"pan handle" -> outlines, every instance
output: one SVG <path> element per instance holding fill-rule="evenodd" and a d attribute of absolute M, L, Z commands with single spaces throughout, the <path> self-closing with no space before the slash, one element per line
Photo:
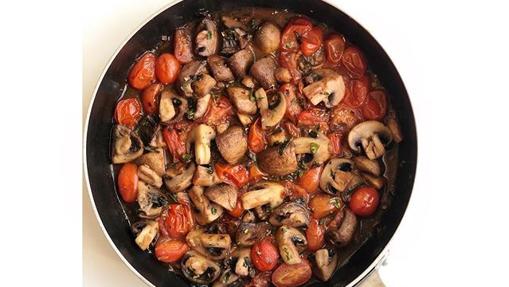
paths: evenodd
<path fill-rule="evenodd" d="M 375 269 L 363 280 L 359 286 L 360 287 L 384 287 L 386 286 L 382 281 L 379 274 L 378 269 Z"/>

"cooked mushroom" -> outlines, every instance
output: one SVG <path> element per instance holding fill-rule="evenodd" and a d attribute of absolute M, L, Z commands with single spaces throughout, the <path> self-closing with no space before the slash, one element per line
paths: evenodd
<path fill-rule="evenodd" d="M 329 108 L 338 105 L 343 98 L 345 94 L 345 84 L 342 76 L 336 72 L 330 69 L 319 69 L 314 71 L 314 72 L 320 79 L 303 88 L 303 93 L 310 101 L 313 105 L 317 105 L 321 102 L 324 102 L 325 106 Z"/>
<path fill-rule="evenodd" d="M 255 86 L 254 79 L 250 76 L 244 76 L 241 82 L 244 86 L 250 89 L 253 89 Z"/>
<path fill-rule="evenodd" d="M 220 56 L 216 55 L 213 55 L 208 57 L 207 61 L 210 68 L 214 77 L 217 81 L 224 82 L 230 82 L 234 80 L 234 76 L 232 72 L 228 66 L 227 66 L 224 58 Z"/>
<path fill-rule="evenodd" d="M 164 89 L 166 90 L 162 91 L 160 100 L 159 105 L 159 117 L 162 123 L 163 122 L 167 122 L 171 120 L 176 114 L 175 108 L 173 102 L 173 98 L 175 98 L 178 96 L 174 90 L 172 89 Z"/>
<path fill-rule="evenodd" d="M 191 25 L 185 25 L 187 26 L 180 27 L 175 30 L 174 39 L 174 53 L 179 62 L 184 63 L 190 63 L 193 59 L 192 36 Z"/>
<path fill-rule="evenodd" d="M 277 226 L 286 225 L 292 227 L 296 227 L 307 226 L 309 223 L 310 217 L 308 209 L 300 203 L 294 202 L 290 202 L 283 204 L 274 210 L 271 215 L 269 221 L 272 225 Z"/>
<path fill-rule="evenodd" d="M 212 287 L 241 287 L 245 285 L 242 279 L 230 269 L 226 269 L 217 280 L 213 283 Z"/>
<path fill-rule="evenodd" d="M 269 103 L 266 92 L 263 88 L 259 88 L 255 93 L 255 97 L 257 102 L 258 108 L 260 109 L 261 119 L 262 128 L 265 129 L 276 126 L 283 118 L 285 114 L 287 106 L 286 99 L 282 93 L 278 93 L 279 101 L 276 107 L 269 109 Z"/>
<path fill-rule="evenodd" d="M 259 206 L 253 209 L 258 219 L 262 221 L 267 221 L 272 211 L 272 209 L 269 204 L 264 204 L 266 205 Z"/>
<path fill-rule="evenodd" d="M 215 185 L 207 188 L 205 192 L 205 196 L 211 201 L 216 203 L 226 209 L 230 211 L 236 207 L 237 201 L 237 195 L 238 191 L 236 187 L 225 183 L 220 183 L 222 184 Z"/>
<path fill-rule="evenodd" d="M 347 190 L 351 189 L 357 186 L 363 182 L 362 178 L 357 174 L 353 172 L 355 166 L 353 161 L 349 159 L 341 158 L 336 158 L 330 160 L 325 166 L 320 179 L 320 188 L 325 192 L 330 194 L 335 195 L 339 192 L 343 192 Z"/>
<path fill-rule="evenodd" d="M 254 61 L 254 57 L 253 52 L 249 49 L 246 48 L 239 51 L 232 55 L 229 59 L 229 65 L 234 74 L 238 77 L 245 77 L 249 68 L 253 63 Z"/>
<path fill-rule="evenodd" d="M 138 182 L 137 189 L 138 193 L 137 197 L 137 201 L 141 212 L 140 217 L 149 218 L 154 218 L 160 215 L 162 211 L 162 207 L 166 205 L 168 201 L 162 192 L 158 189 L 140 180 Z"/>
<path fill-rule="evenodd" d="M 233 257 L 237 258 L 237 261 L 235 265 L 235 273 L 240 276 L 254 276 L 256 272 L 256 271 L 251 261 L 250 252 L 250 248 L 241 248 L 237 250 L 234 252 Z"/>
<path fill-rule="evenodd" d="M 241 220 L 244 223 L 250 223 L 255 222 L 256 218 L 254 213 L 250 210 L 247 210 L 243 216 Z"/>
<path fill-rule="evenodd" d="M 338 256 L 336 251 L 332 249 L 329 250 L 324 248 L 316 251 L 314 255 L 314 259 L 313 272 L 319 279 L 323 281 L 327 281 L 331 278 L 333 274 L 336 269 L 338 262 Z"/>
<path fill-rule="evenodd" d="M 273 145 L 282 144 L 288 140 L 289 140 L 284 129 L 280 128 L 278 129 L 277 129 L 268 137 L 268 141 L 269 145 Z"/>
<path fill-rule="evenodd" d="M 275 146 L 269 147 L 256 155 L 258 166 L 260 170 L 270 175 L 281 176 L 287 175 L 297 170 L 298 165 L 294 146 L 291 142 L 288 144 L 282 144 Z"/>
<path fill-rule="evenodd" d="M 281 67 L 280 67 L 276 69 L 275 73 L 275 77 L 278 82 L 283 83 L 288 83 L 292 80 L 292 76 L 290 72 L 287 68 Z"/>
<path fill-rule="evenodd" d="M 199 31 L 196 36 L 196 53 L 201 56 L 205 56 L 206 57 L 217 53 L 219 41 L 218 36 L 217 26 L 215 22 L 208 18 L 204 18 L 197 28 L 197 31 Z"/>
<path fill-rule="evenodd" d="M 275 61 L 272 57 L 268 56 L 258 60 L 252 65 L 250 69 L 250 73 L 260 84 L 263 88 L 267 89 L 271 89 L 276 85 L 275 72 L 277 66 Z"/>
<path fill-rule="evenodd" d="M 242 128 L 238 126 L 230 126 L 227 130 L 220 134 L 216 138 L 216 144 L 218 149 L 222 156 L 227 162 L 231 164 L 235 164 L 239 162 L 244 156 L 248 149 L 247 144 L 247 138 Z"/>
<path fill-rule="evenodd" d="M 387 121 L 387 126 L 391 132 L 393 139 L 396 143 L 400 143 L 403 139 L 402 133 L 399 125 L 397 121 L 394 117 L 389 117 L 389 119 Z"/>
<path fill-rule="evenodd" d="M 141 139 L 127 127 L 120 125 L 116 125 L 114 128 L 114 145 L 112 161 L 114 164 L 125 163 L 133 160 L 137 158 L 143 154 L 144 145 Z"/>
<path fill-rule="evenodd" d="M 269 204 L 272 209 L 278 206 L 283 202 L 285 195 L 285 187 L 279 183 L 267 181 L 262 181 L 252 186 L 248 192 L 244 193 L 241 197 L 243 207 L 247 210 L 250 209 L 267 204 Z"/>
<path fill-rule="evenodd" d="M 163 137 L 161 129 L 161 128 L 160 124 L 156 129 L 152 138 L 149 145 L 152 147 L 156 148 L 160 147 L 162 148 L 166 147 L 166 144 Z"/>
<path fill-rule="evenodd" d="M 253 119 L 251 115 L 241 114 L 243 113 L 237 113 L 238 118 L 242 125 L 245 127 L 252 123 L 253 121 Z"/>
<path fill-rule="evenodd" d="M 197 166 L 192 182 L 195 185 L 207 187 L 205 186 L 212 186 L 221 182 L 216 173 L 211 167 L 199 166 Z"/>
<path fill-rule="evenodd" d="M 332 243 L 336 244 L 341 247 L 341 246 L 345 246 L 350 243 L 353 238 L 358 222 L 356 217 L 354 213 L 348 208 L 343 208 L 337 212 L 334 218 L 328 225 L 327 232 L 326 234 Z"/>
<path fill-rule="evenodd" d="M 266 222 L 254 223 L 250 223 L 242 222 L 238 228 L 236 234 L 236 241 L 238 245 L 245 246 L 251 246 L 271 233 L 271 228 L 270 224 Z"/>
<path fill-rule="evenodd" d="M 160 176 L 147 165 L 139 165 L 137 174 L 139 179 L 149 184 L 158 188 L 162 187 L 162 180 L 161 176 Z"/>
<path fill-rule="evenodd" d="M 271 53 L 275 51 L 279 48 L 280 40 L 280 31 L 279 27 L 269 22 L 265 22 L 259 29 L 255 35 L 254 42 L 259 49 L 264 53 L 267 54 Z"/>
<path fill-rule="evenodd" d="M 213 77 L 207 74 L 203 73 L 196 76 L 194 81 L 193 81 L 191 86 L 194 93 L 199 97 L 203 97 L 210 93 L 210 92 L 217 82 L 216 81 Z"/>
<path fill-rule="evenodd" d="M 257 106 L 255 101 L 251 99 L 251 93 L 248 89 L 238 86 L 228 86 L 227 91 L 229 97 L 237 109 L 239 113 L 252 115 L 256 114 L 257 110 Z"/>
<path fill-rule="evenodd" d="M 193 89 L 192 84 L 198 75 L 202 74 L 207 73 L 206 65 L 207 65 L 206 61 L 201 61 L 195 60 L 183 65 L 178 77 L 178 83 L 180 88 L 186 97 L 190 97 L 193 96 Z"/>
<path fill-rule="evenodd" d="M 298 229 L 284 225 L 277 230 L 275 237 L 278 244 L 279 251 L 282 258 L 285 263 L 290 265 L 295 264 L 301 263 L 300 252 L 304 251 L 307 246 L 307 242 L 306 238 Z"/>
<path fill-rule="evenodd" d="M 135 133 L 137 133 L 145 146 L 149 146 L 150 143 L 157 129 L 158 125 L 156 119 L 151 115 L 144 115 L 139 121 L 135 129 Z"/>
<path fill-rule="evenodd" d="M 367 182 L 371 185 L 380 190 L 381 189 L 382 189 L 385 184 L 385 180 L 384 177 L 378 176 L 374 176 L 370 174 L 364 173 L 362 175 Z"/>
<path fill-rule="evenodd" d="M 164 149 L 160 148 L 157 148 L 152 151 L 144 154 L 140 157 L 136 159 L 136 164 L 141 165 L 146 165 L 160 176 L 162 176 L 165 172 L 166 162 Z"/>
<path fill-rule="evenodd" d="M 215 133 L 214 129 L 209 126 L 205 124 L 201 124 L 194 127 L 190 134 L 189 142 L 192 143 L 194 142 L 195 158 L 196 163 L 200 165 L 209 164 L 211 156 L 210 149 L 210 141 L 215 138 Z"/>
<path fill-rule="evenodd" d="M 351 149 L 356 152 L 361 152 L 361 146 L 364 151 L 366 155 L 369 159 L 376 159 L 381 157 L 385 152 L 385 145 L 389 144 L 392 140 L 392 135 L 389 129 L 384 125 L 380 122 L 376 121 L 365 121 L 355 126 L 349 133 L 348 138 L 348 142 Z"/>
<path fill-rule="evenodd" d="M 186 241 L 189 246 L 194 250 L 211 259 L 216 260 L 224 259 L 228 254 L 230 250 L 231 246 L 231 237 L 227 234 L 213 234 L 205 233 L 201 228 L 195 228 L 188 233 L 186 237 Z"/>
<path fill-rule="evenodd" d="M 140 222 L 133 224 L 133 230 L 138 228 L 137 232 L 135 232 L 136 236 L 135 240 L 136 244 L 140 247 L 140 249 L 144 251 L 148 249 L 150 245 L 154 240 L 157 236 L 159 231 L 159 226 L 157 222 L 152 220 Z"/>
<path fill-rule="evenodd" d="M 181 266 L 182 272 L 187 279 L 193 282 L 200 284 L 210 284 L 219 277 L 221 268 L 217 263 L 203 256 L 196 252 L 191 250 L 186 253 L 183 257 L 181 261 Z"/>
<path fill-rule="evenodd" d="M 190 199 L 196 208 L 197 212 L 195 216 L 196 221 L 201 225 L 205 225 L 219 218 L 223 213 L 223 209 L 218 205 L 214 203 L 210 203 L 208 199 L 205 197 L 204 192 L 202 187 L 197 186 L 193 186 L 189 191 L 189 195 Z"/>
<path fill-rule="evenodd" d="M 247 30 L 247 28 L 238 18 L 230 16 L 222 16 L 221 19 L 225 27 L 232 28 L 240 28 L 246 30 Z"/>
<path fill-rule="evenodd" d="M 164 178 L 164 182 L 169 191 L 175 193 L 183 191 L 191 185 L 196 166 L 194 163 L 190 163 L 187 167 L 183 166 L 176 166 L 168 169 L 165 174 L 163 178 Z"/>
<path fill-rule="evenodd" d="M 197 100 L 196 109 L 196 110 L 194 113 L 194 118 L 199 118 L 203 116 L 206 112 L 209 106 L 209 103 L 211 98 L 211 94 L 206 94 L 206 95 L 202 97 Z"/>
<path fill-rule="evenodd" d="M 375 176 L 380 176 L 382 172 L 381 167 L 378 161 L 376 160 L 371 160 L 364 156 L 358 156 L 353 158 L 356 168 L 357 168 L 362 171 L 365 172 L 369 173 Z"/>
<path fill-rule="evenodd" d="M 310 137 L 304 137 L 296 138 L 293 142 L 295 146 L 295 153 L 298 154 L 307 153 L 313 155 L 313 162 L 319 164 L 323 163 L 329 159 L 331 155 L 329 147 L 330 147 L 330 141 L 328 137 L 319 132 L 316 138 Z"/>

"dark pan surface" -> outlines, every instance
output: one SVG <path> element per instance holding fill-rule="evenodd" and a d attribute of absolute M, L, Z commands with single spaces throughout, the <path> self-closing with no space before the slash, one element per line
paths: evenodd
<path fill-rule="evenodd" d="M 403 216 L 409 200 L 414 180 L 417 156 L 417 139 L 414 118 L 409 98 L 403 83 L 395 67 L 383 49 L 371 35 L 355 21 L 336 8 L 324 2 L 313 0 L 224 0 L 220 1 L 184 0 L 162 12 L 141 28 L 121 49 L 108 68 L 99 86 L 91 107 L 86 136 L 86 167 L 92 196 L 100 218 L 111 240 L 127 262 L 145 278 L 155 286 L 189 286 L 184 280 L 171 273 L 161 264 L 154 260 L 153 255 L 141 251 L 135 244 L 117 194 L 110 161 L 109 146 L 112 127 L 112 116 L 116 102 L 121 95 L 121 89 L 124 85 L 128 70 L 136 57 L 159 42 L 162 35 L 171 35 L 176 27 L 196 18 L 199 12 L 204 10 L 213 11 L 235 9 L 242 7 L 265 7 L 279 9 L 285 9 L 308 16 L 317 21 L 325 23 L 346 36 L 350 41 L 359 46 L 366 56 L 371 69 L 377 74 L 387 90 L 393 107 L 396 111 L 403 134 L 404 140 L 399 146 L 398 156 L 399 162 L 394 189 L 395 193 L 391 207 L 383 214 L 381 227 L 331 280 L 324 284 L 313 284 L 317 286 L 345 286 L 351 283 L 367 269 L 378 257 L 392 237 Z"/>

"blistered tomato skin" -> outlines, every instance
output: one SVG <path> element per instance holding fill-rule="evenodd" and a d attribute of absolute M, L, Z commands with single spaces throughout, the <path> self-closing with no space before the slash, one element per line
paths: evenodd
<path fill-rule="evenodd" d="M 135 89 L 142 90 L 146 88 L 155 81 L 155 64 L 156 58 L 154 54 L 149 52 L 143 55 L 134 65 L 131 69 L 128 77 L 128 81 L 131 87 Z"/>
<path fill-rule="evenodd" d="M 157 59 L 155 67 L 155 71 L 157 79 L 162 83 L 166 85 L 173 84 L 176 80 L 180 72 L 181 67 L 180 63 L 174 55 L 169 53 L 165 53 L 160 55 Z"/>
<path fill-rule="evenodd" d="M 379 193 L 375 188 L 371 187 L 361 187 L 354 191 L 352 195 L 349 206 L 353 213 L 359 216 L 364 217 L 368 217 L 372 215 L 376 211 L 379 204 Z"/>
<path fill-rule="evenodd" d="M 270 240 L 268 238 L 256 243 L 252 246 L 250 256 L 253 263 L 256 268 L 260 271 L 269 271 L 275 268 L 278 262 L 279 256 L 278 250 Z"/>
<path fill-rule="evenodd" d="M 307 259 L 302 258 L 301 263 L 291 265 L 284 263 L 279 266 L 272 274 L 272 283 L 277 287 L 295 287 L 300 286 L 304 284 L 310 280 L 312 275 L 311 265 Z"/>
<path fill-rule="evenodd" d="M 140 102 L 137 98 L 128 98 L 130 99 L 125 99 L 118 102 L 115 111 L 115 119 L 118 124 L 126 126 L 131 128 L 135 127 L 139 120 L 142 116 L 142 110 Z"/>
<path fill-rule="evenodd" d="M 117 180 L 119 192 L 124 202 L 128 203 L 132 203 L 136 201 L 138 192 L 137 191 L 138 180 L 137 169 L 137 165 L 133 163 L 125 163 L 121 168 L 119 172 Z"/>

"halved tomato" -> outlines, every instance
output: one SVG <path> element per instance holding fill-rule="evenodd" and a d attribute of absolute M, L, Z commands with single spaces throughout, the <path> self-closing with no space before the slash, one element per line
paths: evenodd
<path fill-rule="evenodd" d="M 272 283 L 277 287 L 295 287 L 300 286 L 304 284 L 310 280 L 312 273 L 311 266 L 308 260 L 302 258 L 302 262 L 297 264 L 290 265 L 285 263 L 281 264 L 274 272 L 272 275 Z"/>

